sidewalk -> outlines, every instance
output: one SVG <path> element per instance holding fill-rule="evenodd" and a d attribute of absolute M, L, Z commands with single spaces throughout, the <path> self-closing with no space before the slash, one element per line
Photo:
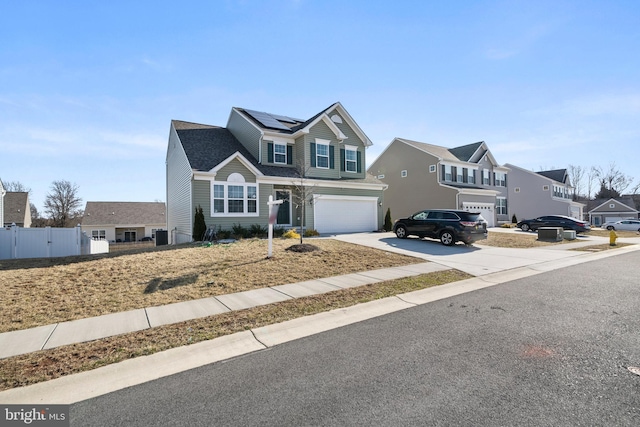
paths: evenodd
<path fill-rule="evenodd" d="M 434 260 L 428 262 L 332 277 L 173 304 L 130 311 L 0 334 L 0 358 L 78 342 L 88 341 L 210 315 L 262 305 L 295 298 L 453 268 L 476 273 L 474 278 L 361 304 L 355 306 L 312 315 L 146 356 L 34 385 L 0 392 L 0 400 L 4 403 L 26 403 L 69 404 L 155 379 L 252 352 L 325 331 L 434 301 L 557 269 L 640 250 L 640 239 L 631 239 L 627 242 L 636 244 L 612 250 L 592 253 L 551 248 L 513 249 L 484 247 L 480 248 L 459 246 L 451 248 L 414 239 L 391 242 L 383 232 L 336 236 L 340 240 L 376 247 L 383 246 L 394 252 L 411 253 L 407 248 L 414 246 L 419 250 L 412 255 Z"/>
<path fill-rule="evenodd" d="M 445 266 L 428 262 L 397 267 L 375 270 L 270 287 L 242 292 L 140 309 L 59 323 L 0 334 L 0 359 L 75 343 L 85 342 L 203 317 L 284 301 L 290 299 L 314 295 L 389 280 L 429 273 L 449 268 Z"/>
<path fill-rule="evenodd" d="M 477 247 L 465 247 L 458 245 L 451 247 L 426 242 L 419 239 L 398 239 L 391 233 L 357 233 L 333 237 L 339 240 L 420 258 L 428 262 L 424 263 L 350 274 L 295 283 L 159 306 L 145 308 L 59 323 L 23 330 L 0 333 L 0 359 L 75 343 L 85 342 L 160 326 L 283 301 L 290 299 L 320 294 L 331 291 L 454 268 L 477 277 L 521 267 L 532 266 L 553 261 L 557 265 L 568 265 L 562 260 L 584 256 L 584 253 L 568 250 L 577 247 L 606 242 L 606 238 L 596 238 L 555 246 L 527 249 L 514 249 L 483 246 L 478 242 Z"/>

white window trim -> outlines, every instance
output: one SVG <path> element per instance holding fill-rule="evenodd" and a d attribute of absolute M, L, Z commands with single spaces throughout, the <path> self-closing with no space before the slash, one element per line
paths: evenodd
<path fill-rule="evenodd" d="M 491 185 L 491 177 L 490 170 L 488 169 L 483 169 L 482 172 L 482 185 Z M 485 175 L 486 173 L 486 177 Z"/>
<path fill-rule="evenodd" d="M 401 173 L 401 177 L 403 178 L 408 176 L 408 171 L 406 170 L 402 170 Z"/>
<path fill-rule="evenodd" d="M 106 230 L 104 229 L 100 229 L 98 230 L 91 230 L 91 238 L 94 240 L 106 240 Z M 94 234 L 98 236 L 97 237 L 95 236 L 94 235 Z"/>
<path fill-rule="evenodd" d="M 212 181 L 210 190 L 211 202 L 211 217 L 258 217 L 260 208 L 258 201 L 259 201 L 259 187 L 257 183 L 249 183 L 234 181 Z M 244 187 L 243 192 L 243 204 L 244 212 L 228 212 L 229 200 L 240 200 L 235 198 L 229 199 L 228 186 L 240 186 Z M 249 212 L 249 200 L 255 200 L 247 195 L 249 186 L 255 188 L 256 212 Z M 214 190 L 216 185 L 223 186 L 224 198 L 214 198 Z M 215 212 L 214 206 L 215 204 L 215 200 L 224 200 L 224 212 Z"/>
<path fill-rule="evenodd" d="M 429 173 L 433 173 L 437 171 L 436 165 L 430 165 L 429 168 Z"/>
<path fill-rule="evenodd" d="M 500 187 L 506 187 L 506 180 L 507 174 L 503 172 L 495 172 L 495 186 Z"/>
<path fill-rule="evenodd" d="M 451 165 L 446 165 L 445 163 L 445 172 L 444 181 L 447 182 L 453 182 L 452 167 Z"/>
<path fill-rule="evenodd" d="M 285 143 L 278 142 L 274 141 L 273 144 L 273 158 L 274 164 L 287 164 L 287 144 Z M 283 147 L 285 152 L 281 153 L 276 153 L 276 147 Z M 277 161 L 277 156 L 282 156 L 284 157 L 284 161 Z"/>
<path fill-rule="evenodd" d="M 357 147 L 355 146 L 346 145 L 344 146 L 345 152 L 345 164 L 344 166 L 345 172 L 352 173 L 357 173 Z M 348 152 L 354 153 L 355 157 L 355 159 L 351 160 L 347 159 L 347 153 L 350 153 Z M 355 170 L 349 170 L 347 166 L 348 164 L 352 164 L 354 169 Z"/>
<path fill-rule="evenodd" d="M 317 139 L 316 137 L 316 168 L 321 169 L 330 169 L 331 162 L 329 156 L 330 156 L 330 152 L 329 145 L 330 147 L 330 142 L 329 140 Z M 327 152 L 326 156 L 324 155 L 320 155 L 319 152 L 319 147 L 321 146 L 326 146 Z M 319 158 L 326 158 L 327 160 L 327 165 L 325 166 L 320 166 Z"/>
<path fill-rule="evenodd" d="M 501 215 L 506 215 L 508 214 L 507 209 L 507 198 L 505 197 L 496 197 L 496 214 Z M 500 213 L 501 208 L 504 208 L 504 213 Z M 502 202 L 503 200 L 504 204 L 505 205 L 503 205 L 498 201 Z"/>

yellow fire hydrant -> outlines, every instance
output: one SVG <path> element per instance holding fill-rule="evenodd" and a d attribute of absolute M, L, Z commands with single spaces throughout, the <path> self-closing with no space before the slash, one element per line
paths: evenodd
<path fill-rule="evenodd" d="M 616 246 L 616 241 L 618 236 L 617 236 L 616 232 L 612 229 L 611 231 L 610 229 L 610 246 Z"/>

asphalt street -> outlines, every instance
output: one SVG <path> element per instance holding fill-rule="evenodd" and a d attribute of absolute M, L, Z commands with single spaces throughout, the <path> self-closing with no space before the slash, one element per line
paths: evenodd
<path fill-rule="evenodd" d="M 356 425 L 561 426 L 591 425 L 640 426 L 640 377 L 627 369 L 640 366 L 640 254 L 635 252 L 525 278 L 405 310 L 157 380 L 71 405 L 71 426 L 139 426 Z"/>

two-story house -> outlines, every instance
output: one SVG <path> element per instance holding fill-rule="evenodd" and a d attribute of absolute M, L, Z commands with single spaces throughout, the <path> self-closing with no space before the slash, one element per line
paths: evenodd
<path fill-rule="evenodd" d="M 511 216 L 515 215 L 517 220 L 536 218 L 545 215 L 564 215 L 583 220 L 584 204 L 573 201 L 574 188 L 571 184 L 567 169 L 559 169 L 534 172 L 508 163 L 504 166 L 509 168 L 510 172 L 509 212 Z"/>
<path fill-rule="evenodd" d="M 387 186 L 365 171 L 365 150 L 373 144 L 340 103 L 336 103 L 306 120 L 241 108 L 232 108 L 225 128 L 176 120 L 171 121 L 166 163 L 167 193 L 167 224 L 172 244 L 191 241 L 195 211 L 198 206 L 203 209 L 206 225 L 229 229 L 236 224 L 245 226 L 258 225 L 267 226 L 269 217 L 268 199 L 283 200 L 279 208 L 276 224 L 282 227 L 303 225 L 306 229 L 314 229 L 321 233 L 369 231 L 380 229 L 382 225 L 383 191 Z M 307 198 L 300 198 L 302 187 Z"/>
<path fill-rule="evenodd" d="M 438 208 L 467 210 L 481 213 L 490 227 L 500 222 L 508 222 L 507 199 L 507 178 L 508 168 L 500 166 L 496 161 L 485 142 L 479 142 L 454 148 L 449 148 L 396 137 L 367 170 L 387 185 L 384 201 L 384 209 L 390 208 L 393 217 L 398 218 L 410 215 L 420 210 Z"/>

